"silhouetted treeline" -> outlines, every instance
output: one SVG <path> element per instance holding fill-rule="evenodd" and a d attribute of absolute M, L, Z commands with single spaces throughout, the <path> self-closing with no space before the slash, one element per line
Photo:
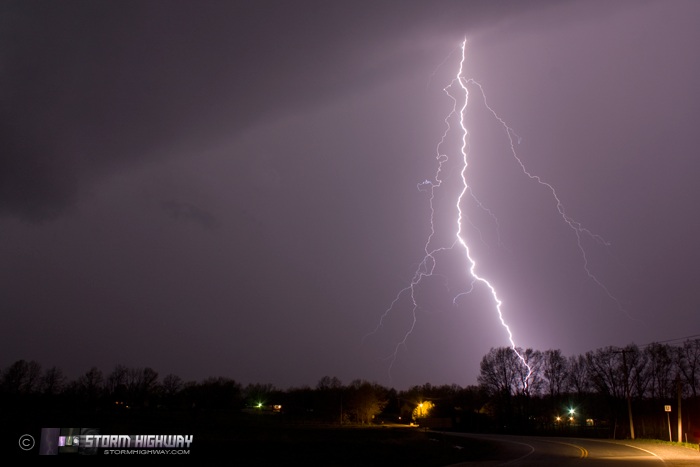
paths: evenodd
<path fill-rule="evenodd" d="M 69 381 L 58 367 L 43 368 L 35 361 L 18 360 L 0 372 L 0 409 L 6 423 L 10 418 L 47 423 L 49 419 L 65 425 L 69 416 L 85 425 L 87 419 L 100 423 L 106 416 L 153 417 L 180 414 L 173 420 L 188 421 L 219 416 L 222 423 L 234 423 L 233 414 L 271 415 L 295 422 L 337 424 L 415 423 L 471 431 L 628 438 L 632 435 L 629 420 L 631 410 L 635 437 L 669 439 L 669 425 L 676 441 L 678 406 L 681 402 L 683 431 L 691 442 L 697 442 L 700 417 L 700 338 L 679 345 L 653 344 L 642 347 L 631 345 L 624 348 L 606 347 L 581 355 L 565 356 L 558 350 L 494 348 L 482 358 L 477 385 L 464 387 L 456 385 L 433 386 L 429 383 L 400 391 L 360 379 L 345 384 L 335 377 L 325 376 L 314 386 L 280 389 L 268 384 L 241 384 L 228 377 L 214 377 L 199 381 L 184 381 L 173 373 L 162 377 L 152 368 L 133 368 L 117 365 L 107 374 L 97 367 L 91 368 L 75 380 Z"/>
<path fill-rule="evenodd" d="M 541 351 L 530 349 L 495 348 L 482 358 L 478 384 L 490 397 L 485 409 L 500 431 L 575 433 L 620 438 L 652 438 L 669 440 L 669 424 L 673 437 L 677 442 L 678 406 L 680 401 L 682 417 L 682 430 L 690 442 L 696 442 L 700 434 L 700 339 L 686 341 L 679 346 L 656 343 L 645 346 L 609 347 L 566 358 L 559 350 Z M 671 406 L 671 412 L 666 413 L 665 406 Z M 633 421 L 630 427 L 630 412 Z"/>

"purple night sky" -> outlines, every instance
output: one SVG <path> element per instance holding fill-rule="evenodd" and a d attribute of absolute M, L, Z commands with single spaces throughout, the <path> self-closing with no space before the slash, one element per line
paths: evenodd
<path fill-rule="evenodd" d="M 478 87 L 471 85 L 465 121 L 469 131 L 468 186 L 497 220 L 468 197 L 463 203 L 465 235 L 481 274 L 496 287 L 516 345 L 574 355 L 607 346 L 642 345 L 700 334 L 699 159 L 700 84 L 700 1 L 294 1 L 20 1 L 0 3 L 0 100 L 0 370 L 21 358 L 60 368 L 72 379 L 96 366 L 108 374 L 117 364 L 175 374 L 188 381 L 223 375 L 242 383 L 270 383 L 281 389 L 315 384 L 324 376 L 336 376 L 345 384 L 360 378 L 402 390 L 418 383 L 475 385 L 481 359 L 493 347 L 510 345 L 488 290 L 482 286 L 452 302 L 471 285 L 463 250 L 441 251 L 435 273 L 420 283 L 415 327 L 393 362 L 389 358 L 412 323 L 410 300 L 403 294 L 375 334 L 371 334 L 399 291 L 410 284 L 430 234 L 430 195 L 416 187 L 425 180 L 435 180 L 438 147 L 453 103 L 443 90 L 459 71 L 462 39 L 468 39 L 464 75 L 482 84 L 488 103 L 521 139 L 514 149 L 529 172 L 554 187 L 567 215 L 608 242 L 608 246 L 582 235 L 590 279 L 574 232 L 563 220 L 550 190 L 525 175 L 511 153 L 506 132 L 485 106 Z M 449 246 L 455 239 L 461 137 L 453 126 L 440 149 L 449 155 L 436 199 L 434 243 Z"/>

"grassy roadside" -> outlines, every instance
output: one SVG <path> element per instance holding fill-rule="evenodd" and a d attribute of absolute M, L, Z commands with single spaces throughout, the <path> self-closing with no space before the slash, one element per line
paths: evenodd
<path fill-rule="evenodd" d="M 406 427 L 337 427 L 268 425 L 264 426 L 256 425 L 242 430 L 234 428 L 213 433 L 201 433 L 195 437 L 197 445 L 193 452 L 194 456 L 210 454 L 236 453 L 236 465 L 276 465 L 334 466 L 341 467 L 366 466 L 439 467 L 464 461 L 487 458 L 495 454 L 496 448 L 489 443 L 467 439 L 458 439 Z"/>
<path fill-rule="evenodd" d="M 674 442 L 655 439 L 643 438 L 638 438 L 633 441 L 653 445 L 660 445 L 678 447 L 686 448 L 697 451 L 700 451 L 700 445 L 696 443 Z"/>

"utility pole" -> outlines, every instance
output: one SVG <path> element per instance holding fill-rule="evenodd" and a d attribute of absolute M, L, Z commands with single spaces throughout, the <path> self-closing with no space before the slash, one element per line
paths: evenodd
<path fill-rule="evenodd" d="M 627 364 L 626 359 L 626 354 L 630 350 L 622 349 L 615 353 L 621 353 L 623 358 L 624 379 L 625 391 L 627 400 L 628 416 L 629 418 L 630 436 L 633 441 L 635 438 L 633 419 L 632 413 L 631 398 L 629 386 L 629 381 Z"/>
<path fill-rule="evenodd" d="M 678 442 L 681 443 L 682 441 L 682 416 L 681 409 L 682 391 L 682 387 L 681 383 L 680 374 L 677 374 L 677 402 L 678 408 L 677 412 L 678 428 Z"/>

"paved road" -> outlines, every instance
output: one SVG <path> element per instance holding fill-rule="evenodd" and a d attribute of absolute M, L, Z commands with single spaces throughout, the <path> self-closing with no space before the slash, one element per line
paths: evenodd
<path fill-rule="evenodd" d="M 455 433 L 443 433 L 451 435 L 487 440 L 497 443 L 499 447 L 498 454 L 489 459 L 461 463 L 450 467 L 487 466 L 530 467 L 561 467 L 568 466 L 591 467 L 629 467 L 633 466 L 666 467 L 700 467 L 700 452 L 687 448 L 657 444 L 641 441 L 620 441 L 574 438 L 561 438 Z"/>

